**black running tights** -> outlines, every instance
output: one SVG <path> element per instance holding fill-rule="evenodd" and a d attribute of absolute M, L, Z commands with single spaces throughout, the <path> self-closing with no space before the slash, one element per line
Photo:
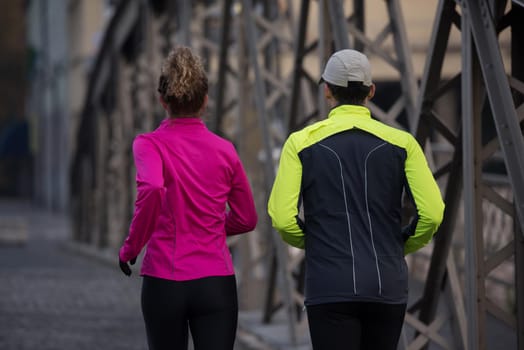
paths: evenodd
<path fill-rule="evenodd" d="M 238 312 L 238 306 L 235 276 L 228 276 L 212 277 L 180 282 L 144 276 L 143 280 L 141 300 L 149 347 L 150 350 L 183 350 L 188 348 L 188 329 L 190 329 L 194 345 L 196 350 L 232 350 L 236 335 Z"/>
<path fill-rule="evenodd" d="M 314 350 L 396 350 L 402 327 L 406 308 L 406 304 L 391 304 L 368 302 L 341 302 L 307 306 L 307 313 L 311 338 Z"/>

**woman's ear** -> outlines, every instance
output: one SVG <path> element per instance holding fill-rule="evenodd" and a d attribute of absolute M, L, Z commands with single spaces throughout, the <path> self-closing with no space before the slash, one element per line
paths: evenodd
<path fill-rule="evenodd" d="M 208 95 L 207 93 L 204 97 L 203 103 L 202 104 L 200 108 L 197 113 L 198 113 L 199 116 L 203 116 L 206 112 L 208 104 Z"/>
<path fill-rule="evenodd" d="M 161 95 L 159 95 L 159 101 L 165 110 L 168 111 L 168 108 L 167 103 L 166 103 Z"/>
<path fill-rule="evenodd" d="M 202 105 L 202 110 L 205 111 L 208 105 L 208 94 L 206 94 L 204 98 L 203 107 Z"/>

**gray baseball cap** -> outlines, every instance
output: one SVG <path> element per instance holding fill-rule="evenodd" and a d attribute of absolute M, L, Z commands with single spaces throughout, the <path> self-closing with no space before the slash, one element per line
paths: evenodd
<path fill-rule="evenodd" d="M 348 82 L 361 82 L 366 86 L 372 86 L 371 70 L 370 63 L 365 55 L 358 51 L 350 49 L 344 49 L 334 53 L 329 59 L 322 74 L 320 82 L 324 81 L 337 86 L 346 87 L 348 86 Z"/>

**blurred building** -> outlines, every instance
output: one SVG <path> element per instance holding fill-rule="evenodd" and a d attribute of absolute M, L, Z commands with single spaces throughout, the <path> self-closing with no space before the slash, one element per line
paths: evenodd
<path fill-rule="evenodd" d="M 29 196 L 31 191 L 31 159 L 29 145 L 29 133 L 24 103 L 25 99 L 27 67 L 30 62 L 31 56 L 26 47 L 25 38 L 26 26 L 23 0 L 15 0 L 3 3 L 3 9 L 0 13 L 0 22 L 2 26 L 0 33 L 0 160 L 0 196 Z"/>
<path fill-rule="evenodd" d="M 27 44 L 33 56 L 26 107 L 33 132 L 34 172 L 34 196 L 37 202 L 45 207 L 60 211 L 67 211 L 69 203 L 69 172 L 72 152 L 72 132 L 76 127 L 79 111 L 83 103 L 86 81 L 93 58 L 96 54 L 105 21 L 108 16 L 106 9 L 111 7 L 103 0 L 34 0 L 26 2 L 27 28 Z"/>

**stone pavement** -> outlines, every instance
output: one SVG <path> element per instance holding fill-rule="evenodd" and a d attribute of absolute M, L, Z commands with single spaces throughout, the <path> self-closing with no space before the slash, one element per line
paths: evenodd
<path fill-rule="evenodd" d="M 116 268 L 76 255 L 65 249 L 62 243 L 70 238 L 68 222 L 64 217 L 37 210 L 26 202 L 11 202 L 1 201 L 0 206 L 0 350 L 13 350 L 109 349 L 118 350 L 146 349 L 145 333 L 139 307 L 140 280 L 137 276 L 126 278 Z M 18 222 L 20 240 L 13 239 L 17 232 L 11 232 L 9 240 L 4 239 L 11 222 Z"/>
<path fill-rule="evenodd" d="M 141 280 L 134 267 L 134 274 L 128 278 L 121 273 L 113 256 L 91 254 L 86 250 L 71 243 L 69 222 L 66 217 L 39 210 L 27 202 L 0 200 L 0 350 L 95 350 L 140 350 L 147 349 L 145 332 L 139 304 Z M 275 349 L 264 344 L 259 338 L 239 329 L 236 350 Z"/>

